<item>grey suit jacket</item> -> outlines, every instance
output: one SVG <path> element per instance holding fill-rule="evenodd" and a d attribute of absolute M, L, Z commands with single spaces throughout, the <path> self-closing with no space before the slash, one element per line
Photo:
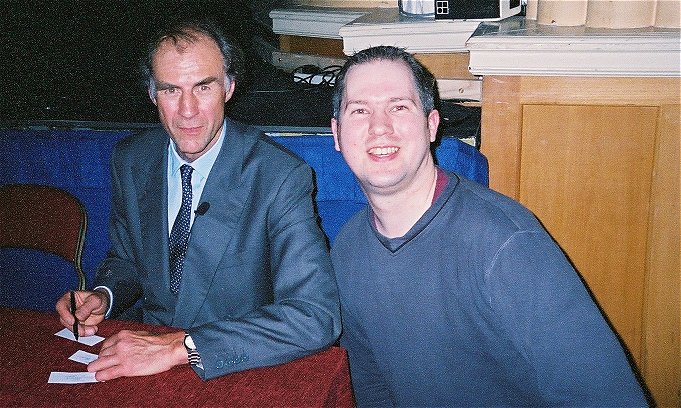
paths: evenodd
<path fill-rule="evenodd" d="M 115 148 L 111 165 L 113 198 L 110 231 L 112 248 L 98 271 L 94 284 L 108 286 L 114 294 L 113 317 L 140 301 L 144 322 L 181 328 L 190 333 L 201 356 L 204 370 L 195 369 L 203 379 L 207 379 L 250 368 L 278 364 L 313 353 L 332 344 L 341 332 L 337 290 L 325 241 L 314 213 L 312 172 L 308 165 L 278 145 L 258 130 L 227 119 L 224 143 L 206 182 L 200 201 L 211 203 L 205 215 L 197 215 L 192 227 L 178 296 L 173 295 L 169 288 L 168 252 L 167 189 L 166 177 L 168 134 L 161 128 L 123 139 Z"/>

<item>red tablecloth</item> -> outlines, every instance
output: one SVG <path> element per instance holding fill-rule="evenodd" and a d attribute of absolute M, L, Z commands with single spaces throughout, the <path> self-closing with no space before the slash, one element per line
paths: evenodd
<path fill-rule="evenodd" d="M 203 382 L 188 365 L 176 367 L 166 372 L 151 376 L 122 378 L 100 383 L 82 384 L 48 384 L 49 373 L 54 371 L 75 372 L 86 371 L 85 366 L 67 359 L 79 349 L 98 354 L 100 345 L 88 346 L 53 335 L 63 328 L 54 314 L 0 307 L 0 406 L 26 406 L 82 408 L 96 406 L 175 406 L 192 407 L 199 406 L 232 407 L 353 407 L 346 352 L 340 347 L 332 347 L 319 353 L 278 366 L 248 370 Z M 171 329 L 132 322 L 109 320 L 100 325 L 99 335 L 107 337 L 123 329 L 163 332 Z"/>

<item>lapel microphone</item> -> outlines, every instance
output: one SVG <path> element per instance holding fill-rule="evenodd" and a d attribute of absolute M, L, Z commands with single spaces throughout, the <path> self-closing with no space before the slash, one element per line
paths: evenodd
<path fill-rule="evenodd" d="M 199 216 L 201 216 L 205 214 L 208 210 L 210 206 L 211 205 L 207 202 L 202 202 L 197 208 L 195 211 L 195 214 Z"/>

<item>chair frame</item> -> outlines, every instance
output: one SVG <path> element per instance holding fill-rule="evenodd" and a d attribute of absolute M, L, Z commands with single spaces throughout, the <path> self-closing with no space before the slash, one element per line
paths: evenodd
<path fill-rule="evenodd" d="M 39 197 L 51 196 L 77 206 L 79 213 L 79 226 L 75 245 L 69 244 L 69 252 L 51 246 L 47 240 L 40 241 L 35 239 L 22 240 L 12 236 L 12 232 L 16 232 L 19 227 L 15 224 L 2 222 L 6 225 L 0 225 L 0 247 L 28 248 L 52 253 L 61 257 L 73 264 L 78 280 L 77 290 L 86 290 L 86 276 L 82 268 L 82 257 L 88 223 L 87 210 L 77 197 L 62 189 L 51 186 L 35 184 L 7 184 L 0 186 L 0 202 L 2 206 L 1 211 L 9 212 L 30 211 L 45 205 L 44 201 L 40 201 Z M 13 224 L 8 226 L 5 224 Z"/>

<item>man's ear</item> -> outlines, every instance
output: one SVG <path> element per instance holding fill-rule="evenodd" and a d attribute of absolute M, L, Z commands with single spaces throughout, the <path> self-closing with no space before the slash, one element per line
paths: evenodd
<path fill-rule="evenodd" d="M 335 118 L 331 118 L 331 128 L 334 140 L 334 144 L 335 148 L 336 151 L 340 151 L 340 146 L 338 134 L 339 132 L 338 126 L 339 126 L 338 122 Z"/>
<path fill-rule="evenodd" d="M 436 140 L 437 132 L 440 120 L 440 116 L 438 110 L 433 109 L 429 114 L 427 118 L 428 127 L 430 135 L 430 139 L 431 143 Z"/>
<path fill-rule="evenodd" d="M 225 76 L 225 84 L 230 84 L 226 87 L 225 102 L 225 103 L 230 100 L 233 95 L 235 88 L 235 81 L 230 79 L 229 77 Z"/>
<path fill-rule="evenodd" d="M 153 104 L 157 106 L 156 95 L 154 90 L 152 90 L 152 87 L 148 87 L 148 95 Z"/>

